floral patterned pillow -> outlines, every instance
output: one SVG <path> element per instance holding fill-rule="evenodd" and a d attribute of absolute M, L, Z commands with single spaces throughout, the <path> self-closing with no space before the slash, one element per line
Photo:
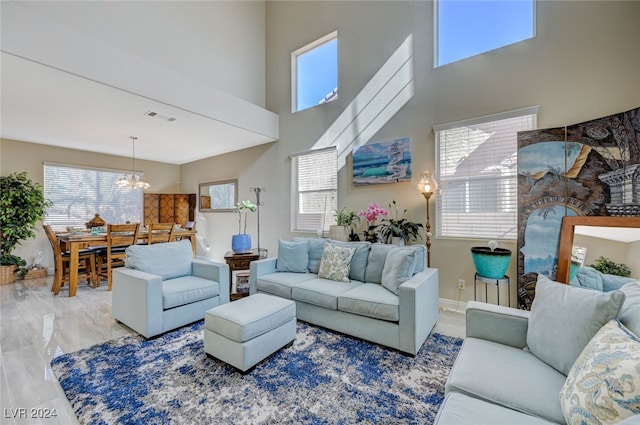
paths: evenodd
<path fill-rule="evenodd" d="M 341 282 L 349 282 L 349 277 L 351 261 L 356 250 L 356 248 L 338 246 L 329 243 L 325 243 L 318 273 L 318 277 Z"/>
<path fill-rule="evenodd" d="M 571 369 L 560 393 L 560 401 L 567 424 L 584 423 L 613 424 L 631 416 L 640 414 L 640 340 L 628 330 L 618 321 L 614 319 L 605 324 L 594 336 L 582 352 Z"/>

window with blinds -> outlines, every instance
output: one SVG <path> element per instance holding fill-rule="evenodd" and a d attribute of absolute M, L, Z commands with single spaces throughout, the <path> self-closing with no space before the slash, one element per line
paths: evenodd
<path fill-rule="evenodd" d="M 436 236 L 441 237 L 515 240 L 517 236 L 517 132 L 536 129 L 537 106 L 505 113 L 442 125 L 435 127 L 437 158 L 437 179 L 440 185 L 437 195 L 437 217 Z"/>
<path fill-rule="evenodd" d="M 330 148 L 317 150 L 292 155 L 292 231 L 316 232 L 328 230 L 329 226 L 336 223 L 334 214 L 337 207 L 337 150 L 334 146 Z"/>
<path fill-rule="evenodd" d="M 44 189 L 45 197 L 52 202 L 52 206 L 48 208 L 44 223 L 53 226 L 55 230 L 61 230 L 68 226 L 83 226 L 98 213 L 108 223 L 142 222 L 143 216 L 143 191 L 139 189 L 117 187 L 115 183 L 124 172 L 120 171 L 89 168 L 57 164 L 45 163 L 44 168 Z"/>

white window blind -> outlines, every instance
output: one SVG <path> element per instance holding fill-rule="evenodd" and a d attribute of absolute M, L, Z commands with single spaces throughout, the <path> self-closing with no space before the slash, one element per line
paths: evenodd
<path fill-rule="evenodd" d="M 44 168 L 44 192 L 47 199 L 53 202 L 52 206 L 48 208 L 44 223 L 51 225 L 56 230 L 61 230 L 68 226 L 83 226 L 98 213 L 108 223 L 142 222 L 143 216 L 143 191 L 139 189 L 117 187 L 115 183 L 122 174 L 126 172 L 57 164 L 45 163 Z"/>
<path fill-rule="evenodd" d="M 292 159 L 292 231 L 316 232 L 322 230 L 328 230 L 329 225 L 336 223 L 334 214 L 337 207 L 337 149 L 333 147 L 291 155 Z"/>
<path fill-rule="evenodd" d="M 440 185 L 437 195 L 437 216 L 436 237 L 442 237 L 516 240 L 517 236 L 517 132 L 535 129 L 538 108 L 534 107 L 435 127 L 437 156 L 437 179 Z"/>

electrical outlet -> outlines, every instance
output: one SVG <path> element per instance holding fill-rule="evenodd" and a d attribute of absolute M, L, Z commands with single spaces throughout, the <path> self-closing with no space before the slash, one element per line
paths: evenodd
<path fill-rule="evenodd" d="M 458 282 L 458 289 L 460 290 L 464 290 L 466 286 L 466 283 L 464 279 L 459 279 Z"/>

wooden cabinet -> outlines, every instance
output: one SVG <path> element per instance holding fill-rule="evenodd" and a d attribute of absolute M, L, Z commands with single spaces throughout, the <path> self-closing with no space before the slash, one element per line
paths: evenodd
<path fill-rule="evenodd" d="M 153 223 L 177 223 L 184 227 L 188 221 L 195 221 L 196 194 L 162 194 L 144 193 L 144 226 Z"/>

